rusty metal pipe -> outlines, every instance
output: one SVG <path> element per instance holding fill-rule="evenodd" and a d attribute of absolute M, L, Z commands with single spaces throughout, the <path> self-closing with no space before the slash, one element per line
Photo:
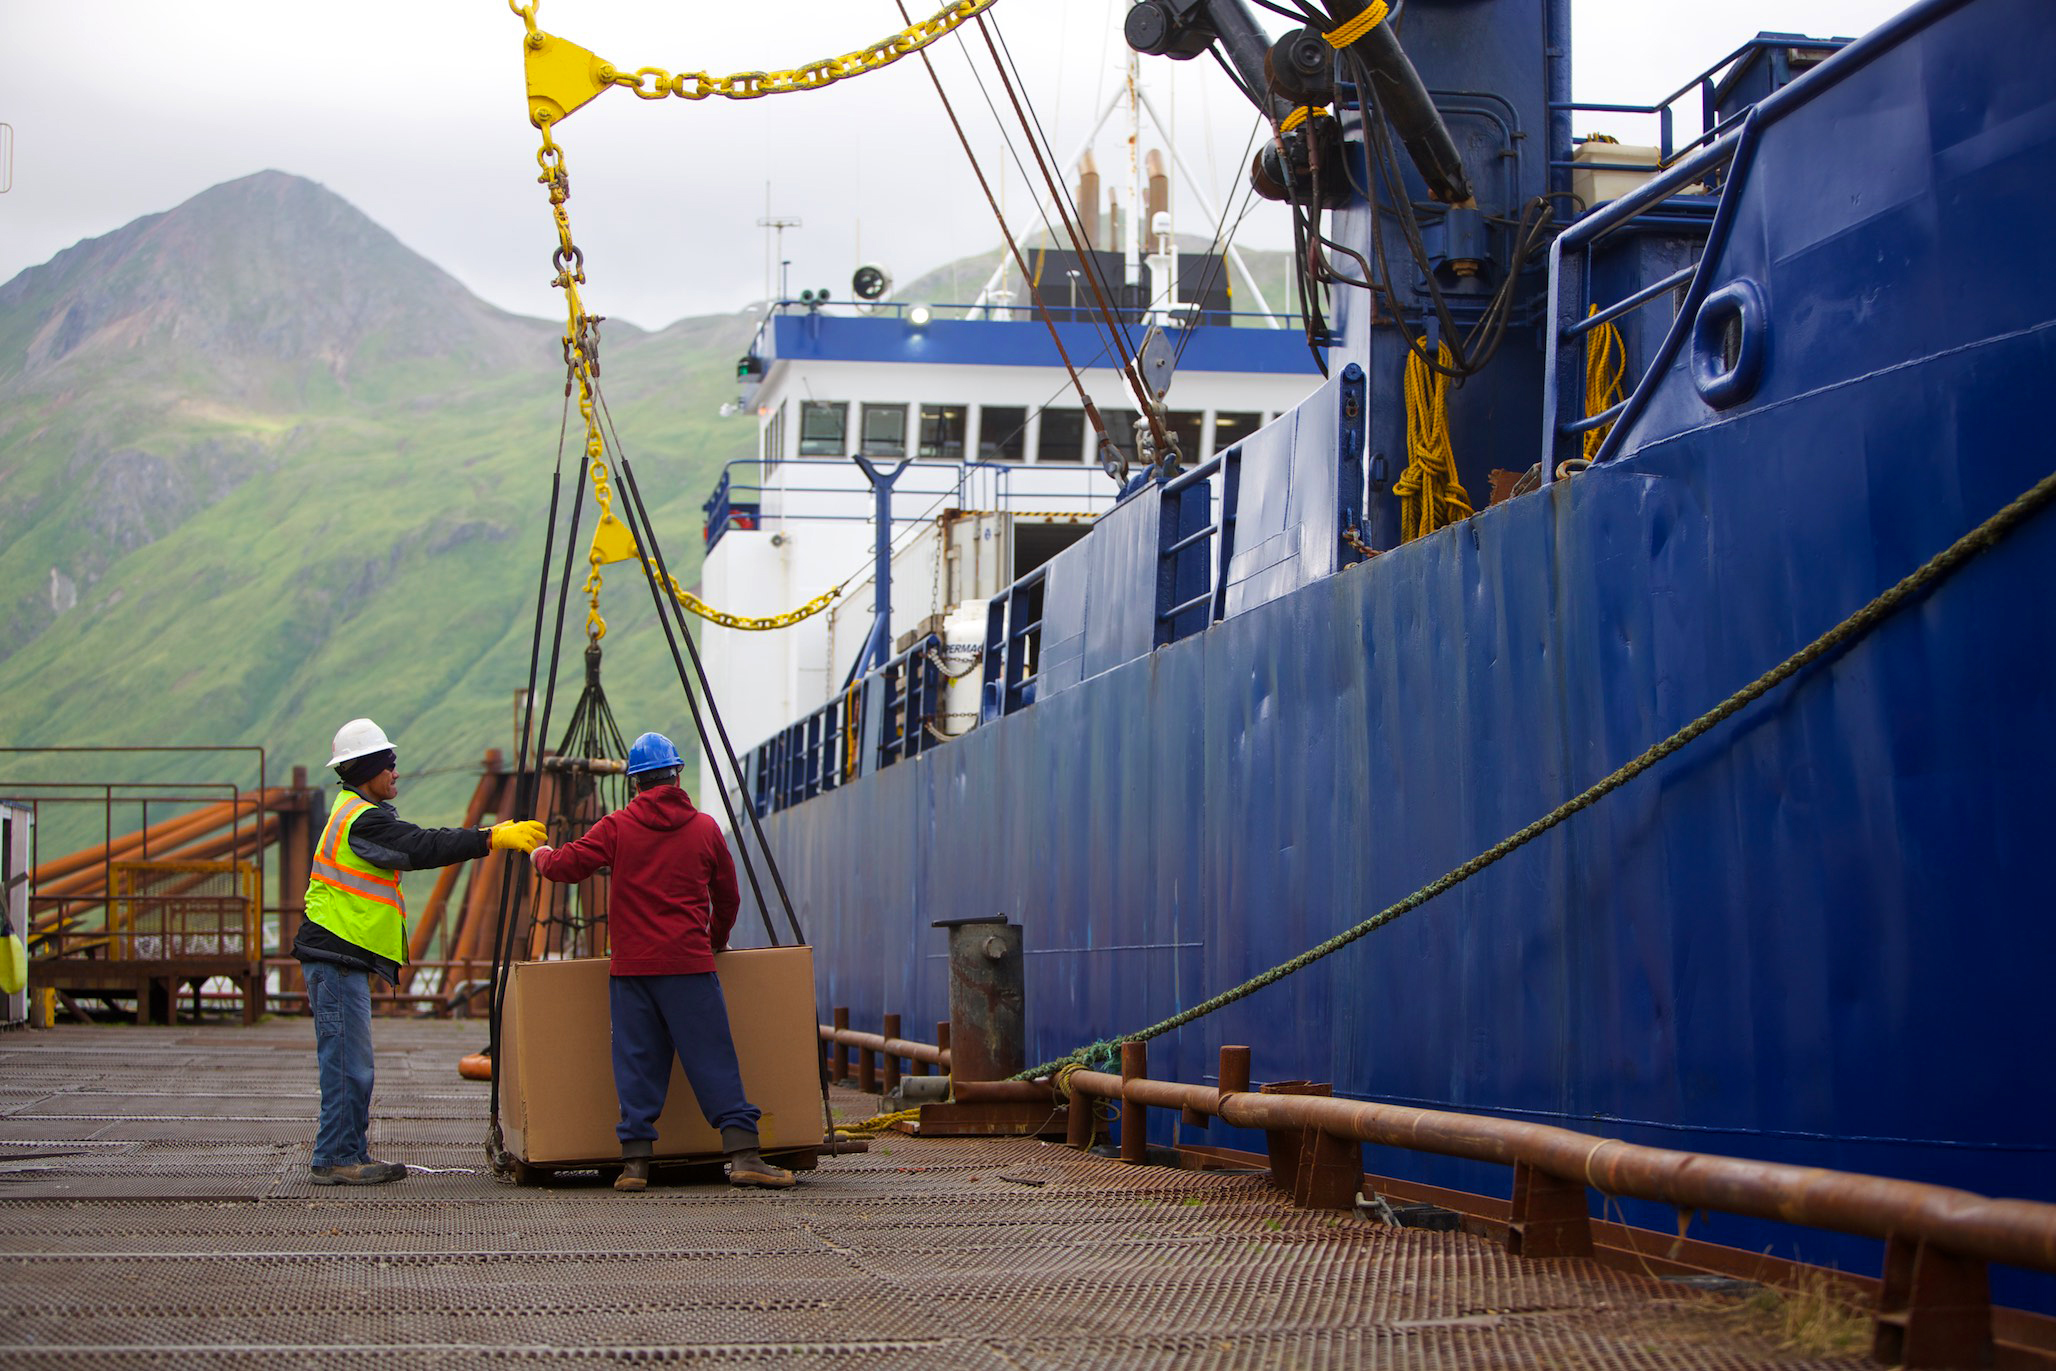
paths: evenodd
<path fill-rule="evenodd" d="M 541 761 L 540 766 L 543 771 L 570 774 L 619 775 L 625 774 L 626 763 L 621 759 L 601 758 L 585 758 L 550 756 Z"/>
<path fill-rule="evenodd" d="M 1048 1106 L 1053 1103 L 1053 1091 L 1047 1083 L 1002 1081 L 996 1082 L 972 1081 L 951 1081 L 950 1097 L 958 1103 L 1020 1103 Z"/>
<path fill-rule="evenodd" d="M 886 1045 L 882 1050 L 882 1073 L 881 1088 L 883 1093 L 890 1094 L 899 1088 L 901 1075 L 900 1068 L 901 1054 L 891 1051 L 889 1045 L 900 1040 L 900 1016 L 896 1014 L 885 1014 L 882 1023 L 882 1036 Z"/>
<path fill-rule="evenodd" d="M 2056 1271 L 2056 1204 L 1989 1198 L 1962 1190 L 1908 1181 L 1641 1146 L 1547 1125 L 1327 1097 L 1221 1092 L 1186 1086 L 1165 1090 L 1167 1083 L 1081 1071 L 1068 1078 L 1073 1095 L 1199 1108 L 1234 1126 L 1259 1130 L 1314 1129 L 1342 1138 L 1507 1165 L 1523 1163 L 1547 1174 L 1616 1195 L 1663 1203 L 1682 1209 L 1706 1209 L 1869 1237 L 1918 1237 L 1957 1255 L 2042 1271 Z"/>
<path fill-rule="evenodd" d="M 1218 1115 L 1219 1092 L 1208 1087 L 1138 1077 L 1128 1080 L 1121 1091 L 1121 1098 L 1148 1106 L 1178 1109 L 1208 1116 Z M 1077 1078 L 1073 1076 L 1074 1089 Z"/>
<path fill-rule="evenodd" d="M 46 862 L 33 873 L 37 893 L 62 896 L 100 888 L 106 862 L 129 860 L 139 855 L 145 846 L 168 848 L 188 843 L 210 830 L 241 821 L 276 802 L 279 793 L 269 791 L 244 795 L 238 799 L 213 802 L 191 812 L 118 837 L 109 842 Z"/>
<path fill-rule="evenodd" d="M 821 1041 L 847 1048 L 855 1047 L 946 1068 L 950 1065 L 950 1055 L 947 1049 L 930 1044 L 824 1024 L 816 1027 Z"/>

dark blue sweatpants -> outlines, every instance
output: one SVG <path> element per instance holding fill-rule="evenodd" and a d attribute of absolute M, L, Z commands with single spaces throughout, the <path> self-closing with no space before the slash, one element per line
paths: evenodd
<path fill-rule="evenodd" d="M 755 1129 L 761 1113 L 745 1096 L 718 976 L 714 973 L 610 977 L 612 1063 L 622 1117 L 616 1135 L 624 1143 L 656 1139 L 656 1122 L 665 1104 L 673 1056 L 678 1058 L 704 1118 L 717 1129 Z"/>

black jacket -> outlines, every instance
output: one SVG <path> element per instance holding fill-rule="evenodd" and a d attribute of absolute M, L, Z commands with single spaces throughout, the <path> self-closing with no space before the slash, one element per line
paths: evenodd
<path fill-rule="evenodd" d="M 487 830 L 463 828 L 432 829 L 419 827 L 400 818 L 391 803 L 373 802 L 373 808 L 357 817 L 349 832 L 349 844 L 359 858 L 385 869 L 399 871 L 432 869 L 484 856 L 491 850 Z M 377 974 L 396 985 L 398 964 L 351 942 L 319 924 L 303 918 L 291 952 L 300 961 L 326 961 Z M 370 801 L 353 787 L 351 793 Z"/>

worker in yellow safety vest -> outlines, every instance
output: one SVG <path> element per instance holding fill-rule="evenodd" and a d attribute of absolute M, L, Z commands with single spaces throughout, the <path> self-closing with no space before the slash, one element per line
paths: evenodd
<path fill-rule="evenodd" d="M 320 1120 L 312 1154 L 312 1183 L 370 1185 L 404 1179 L 407 1166 L 369 1157 L 367 1137 L 374 1068 L 370 1028 L 370 979 L 375 974 L 394 984 L 407 954 L 402 872 L 445 866 L 503 849 L 528 853 L 545 841 L 545 825 L 533 820 L 507 820 L 485 829 L 426 829 L 399 818 L 391 802 L 398 793 L 396 749 L 381 728 L 367 717 L 350 720 L 336 733 L 331 761 L 343 788 L 335 799 L 312 857 L 304 918 L 291 950 L 301 965 L 315 1025 L 321 1096 Z"/>

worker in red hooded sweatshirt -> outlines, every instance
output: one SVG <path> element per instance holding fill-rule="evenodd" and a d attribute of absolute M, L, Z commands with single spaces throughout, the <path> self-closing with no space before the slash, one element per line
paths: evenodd
<path fill-rule="evenodd" d="M 794 1175 L 761 1159 L 757 1126 L 760 1113 L 744 1093 L 722 991 L 715 973 L 714 953 L 725 949 L 740 903 L 734 864 L 718 824 L 696 809 L 678 782 L 682 761 L 670 739 L 653 732 L 637 736 L 629 751 L 627 773 L 635 793 L 627 807 L 604 816 L 585 835 L 559 849 L 540 846 L 529 855 L 538 873 L 553 882 L 576 883 L 607 867 L 612 873 L 609 907 L 612 1059 L 622 1119 L 617 1128 L 624 1166 L 614 1186 L 623 1192 L 644 1190 L 675 1053 L 706 1120 L 720 1131 L 732 1186 L 790 1188 Z"/>

